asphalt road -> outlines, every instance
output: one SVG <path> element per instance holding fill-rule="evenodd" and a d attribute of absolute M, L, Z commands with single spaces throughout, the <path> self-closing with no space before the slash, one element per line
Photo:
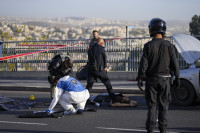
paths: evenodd
<path fill-rule="evenodd" d="M 144 97 L 141 93 L 137 95 L 131 94 L 126 95 L 132 99 L 138 101 L 139 106 L 135 107 L 124 108 L 102 107 L 94 107 L 99 109 L 97 112 L 86 112 L 82 115 L 76 115 L 66 116 L 59 118 L 18 118 L 19 115 L 23 114 L 28 111 L 43 111 L 47 109 L 50 102 L 49 96 L 49 92 L 42 92 L 4 91 L 0 91 L 0 96 L 4 96 L 18 100 L 23 101 L 30 101 L 29 97 L 32 93 L 36 98 L 33 102 L 37 102 L 41 103 L 41 104 L 31 109 L 12 111 L 0 111 L 0 132 L 3 133 L 130 133 L 145 133 L 145 125 L 147 109 Z M 196 102 L 193 106 L 185 107 L 170 105 L 168 116 L 168 133 L 200 133 L 200 103 Z M 62 106 L 56 106 L 56 110 L 60 110 Z M 158 130 L 156 127 L 156 133 Z"/>
<path fill-rule="evenodd" d="M 21 91 L 34 91 L 39 92 L 37 91 L 49 92 L 50 90 L 50 85 L 47 80 L 48 79 L 30 79 L 32 78 L 22 79 L 13 78 L 11 79 L 0 79 L 0 90 Z M 136 81 L 118 80 L 112 80 L 111 83 L 114 91 L 118 92 L 139 94 L 143 94 L 144 92 L 139 90 L 138 86 Z M 92 93 L 107 93 L 106 88 L 100 80 L 99 79 L 97 84 L 96 81 L 93 86 Z M 86 80 L 81 80 L 80 82 L 85 86 L 86 86 L 87 82 Z"/>

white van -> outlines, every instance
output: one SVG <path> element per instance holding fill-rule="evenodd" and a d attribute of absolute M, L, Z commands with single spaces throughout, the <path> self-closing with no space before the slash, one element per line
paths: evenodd
<path fill-rule="evenodd" d="M 175 43 L 175 45 L 178 51 L 189 66 L 189 67 L 183 70 L 180 70 L 180 80 L 181 84 L 179 88 L 176 89 L 172 88 L 171 89 L 172 96 L 172 100 L 176 105 L 180 105 L 187 106 L 192 104 L 197 98 L 200 99 L 200 41 L 197 39 L 191 36 L 182 34 L 176 34 L 172 36 L 172 38 Z"/>

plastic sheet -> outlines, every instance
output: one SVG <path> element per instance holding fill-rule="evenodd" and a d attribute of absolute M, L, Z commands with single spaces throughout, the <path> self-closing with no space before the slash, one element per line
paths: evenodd
<path fill-rule="evenodd" d="M 19 101 L 9 98 L 1 96 L 0 97 L 0 111 L 11 111 L 16 110 L 27 109 L 27 108 L 35 106 L 37 103 L 35 102 L 27 102 Z"/>

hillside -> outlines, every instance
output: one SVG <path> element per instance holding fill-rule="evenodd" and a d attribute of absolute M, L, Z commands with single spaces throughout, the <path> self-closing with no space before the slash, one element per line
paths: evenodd
<path fill-rule="evenodd" d="M 66 39 L 88 39 L 92 37 L 91 32 L 95 29 L 99 30 L 101 36 L 105 38 L 118 37 L 125 37 L 126 31 L 124 26 L 130 25 L 134 27 L 133 29 L 129 29 L 129 33 L 130 37 L 138 37 L 149 36 L 148 29 L 148 21 L 146 20 L 108 20 L 97 18 L 70 17 L 56 18 L 32 18 L 10 17 L 6 17 L 0 16 L 0 28 L 1 40 L 40 40 L 49 39 L 53 40 Z M 185 21 L 177 20 L 166 20 L 167 26 L 167 36 L 171 36 L 172 34 L 179 33 L 189 34 L 189 25 L 188 27 L 189 22 Z"/>

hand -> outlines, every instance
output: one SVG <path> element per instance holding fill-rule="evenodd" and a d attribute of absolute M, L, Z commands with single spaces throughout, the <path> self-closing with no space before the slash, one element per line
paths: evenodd
<path fill-rule="evenodd" d="M 107 72 L 107 68 L 108 67 L 104 68 L 104 71 Z"/>
<path fill-rule="evenodd" d="M 47 109 L 48 110 L 44 111 L 50 114 L 55 112 L 55 111 Z"/>
<path fill-rule="evenodd" d="M 180 78 L 178 77 L 176 77 L 173 83 L 174 88 L 179 88 L 180 86 Z"/>
<path fill-rule="evenodd" d="M 139 88 L 139 89 L 143 91 L 142 86 L 143 88 L 143 85 L 142 78 L 138 78 L 138 83 L 137 84 Z"/>

